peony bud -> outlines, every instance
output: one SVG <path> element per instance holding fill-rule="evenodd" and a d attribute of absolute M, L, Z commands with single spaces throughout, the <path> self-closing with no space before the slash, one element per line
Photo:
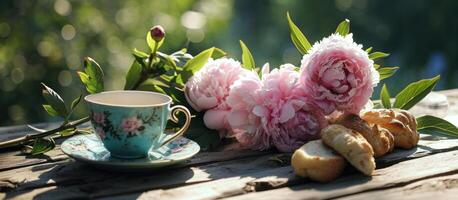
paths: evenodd
<path fill-rule="evenodd" d="M 152 39 L 156 41 L 156 42 L 160 42 L 165 36 L 165 32 L 162 26 L 158 25 L 155 26 L 150 29 L 150 32 Z"/>

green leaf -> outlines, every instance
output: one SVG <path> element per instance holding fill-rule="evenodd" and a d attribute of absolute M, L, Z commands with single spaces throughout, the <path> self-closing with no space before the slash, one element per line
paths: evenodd
<path fill-rule="evenodd" d="M 60 96 L 60 95 L 50 88 L 43 83 L 41 83 L 43 87 L 42 94 L 44 98 L 50 107 L 52 107 L 55 112 L 56 113 L 60 116 L 65 117 L 68 113 L 67 109 L 63 100 Z M 46 106 L 44 106 L 45 108 L 46 111 Z"/>
<path fill-rule="evenodd" d="M 82 98 L 82 95 L 80 95 L 80 96 L 73 100 L 71 104 L 71 110 L 75 109 L 76 107 L 80 102 Z"/>
<path fill-rule="evenodd" d="M 370 53 L 371 52 L 373 48 L 371 47 L 367 48 L 365 51 L 368 53 Z"/>
<path fill-rule="evenodd" d="M 380 96 L 383 107 L 388 109 L 391 108 L 390 95 L 387 87 L 386 84 L 384 84 L 381 90 Z"/>
<path fill-rule="evenodd" d="M 135 48 L 132 50 L 132 54 L 137 57 L 142 58 L 148 58 L 148 54 L 139 50 Z"/>
<path fill-rule="evenodd" d="M 76 129 L 75 132 L 75 134 L 93 134 L 94 132 L 90 130 L 80 129 Z"/>
<path fill-rule="evenodd" d="M 134 89 L 136 83 L 141 79 L 143 68 L 141 64 L 136 60 L 132 63 L 132 64 L 128 71 L 126 75 L 126 79 L 125 83 L 124 90 L 129 90 Z"/>
<path fill-rule="evenodd" d="M 141 83 L 141 86 L 144 87 L 148 87 L 154 85 L 160 86 L 163 87 L 170 87 L 170 86 L 163 82 L 159 80 L 156 79 L 158 78 L 150 78 Z"/>
<path fill-rule="evenodd" d="M 440 75 L 435 77 L 434 78 L 421 80 L 410 84 L 404 89 L 396 95 L 396 98 L 393 107 L 402 109 L 407 110 L 411 108 L 417 103 L 422 100 L 425 96 L 431 92 L 437 83 L 440 78 Z"/>
<path fill-rule="evenodd" d="M 63 130 L 58 133 L 63 137 L 67 137 L 75 134 L 77 131 L 75 128 L 71 128 L 69 129 Z"/>
<path fill-rule="evenodd" d="M 157 52 L 157 54 L 160 60 L 163 64 L 164 65 L 158 66 L 165 72 L 163 73 L 167 73 L 170 75 L 171 75 L 175 76 L 178 70 L 179 71 L 181 69 L 176 63 L 173 55 L 169 55 L 159 52 Z"/>
<path fill-rule="evenodd" d="M 51 138 L 40 138 L 36 139 L 33 145 L 32 151 L 30 153 L 33 155 L 37 155 L 45 153 L 51 150 L 55 147 L 55 141 Z"/>
<path fill-rule="evenodd" d="M 299 52 L 303 55 L 305 55 L 311 48 L 311 46 L 309 42 L 302 32 L 300 30 L 294 23 L 290 17 L 289 13 L 287 11 L 287 18 L 290 30 L 290 36 L 293 43 L 296 47 Z"/>
<path fill-rule="evenodd" d="M 208 61 L 211 57 L 213 53 L 215 48 L 213 47 L 203 51 L 190 60 L 183 66 L 183 70 L 180 75 L 181 81 L 185 84 L 189 78 L 193 76 L 193 74 L 201 69 Z"/>
<path fill-rule="evenodd" d="M 164 41 L 165 37 L 157 44 L 157 48 L 155 50 L 155 46 L 157 42 L 151 37 L 150 31 L 148 31 L 146 36 L 146 40 L 148 45 L 151 50 L 151 52 L 153 52 L 160 48 L 162 45 Z"/>
<path fill-rule="evenodd" d="M 417 120 L 417 130 L 431 134 L 435 134 L 435 133 L 448 136 L 458 137 L 458 129 L 456 126 L 449 122 L 443 119 L 436 117 L 428 115 L 424 115 L 426 116 L 418 117 Z"/>
<path fill-rule="evenodd" d="M 146 67 L 148 60 L 149 55 L 146 53 L 136 49 L 133 49 L 132 53 L 134 56 L 136 61 L 141 64 L 142 67 Z"/>
<path fill-rule="evenodd" d="M 255 62 L 253 57 L 249 49 L 242 40 L 239 40 L 242 51 L 242 64 L 246 69 L 251 70 L 255 68 L 256 68 Z"/>
<path fill-rule="evenodd" d="M 87 56 L 84 60 L 85 71 L 83 72 L 77 72 L 80 78 L 80 79 L 85 86 L 87 91 L 92 94 L 102 92 L 104 89 L 103 78 L 104 76 L 103 71 L 97 62 L 95 62 L 92 58 L 88 57 Z"/>
<path fill-rule="evenodd" d="M 183 49 L 180 51 L 175 52 L 171 55 L 174 61 L 179 67 L 183 67 L 187 62 L 188 61 L 194 57 L 190 54 L 186 53 L 186 49 Z"/>
<path fill-rule="evenodd" d="M 335 32 L 336 33 L 341 34 L 339 35 L 345 36 L 349 33 L 350 29 L 350 20 L 346 19 L 340 23 L 337 28 Z"/>
<path fill-rule="evenodd" d="M 380 52 L 372 52 L 374 53 L 370 53 L 369 56 L 370 59 L 375 60 L 379 58 L 389 57 L 387 56 L 391 55 L 386 53 Z"/>
<path fill-rule="evenodd" d="M 220 48 L 216 48 L 215 46 L 214 51 L 212 55 L 212 58 L 215 59 L 221 58 L 227 56 L 227 53 L 221 49 Z"/>
<path fill-rule="evenodd" d="M 380 65 L 378 64 L 373 64 L 374 68 L 375 70 L 376 68 L 376 70 L 380 68 Z"/>
<path fill-rule="evenodd" d="M 45 110 L 49 115 L 54 116 L 59 116 L 59 113 L 49 105 L 45 104 L 46 105 L 42 105 Z"/>
<path fill-rule="evenodd" d="M 77 73 L 82 83 L 85 84 L 85 85 L 90 83 L 89 77 L 86 73 L 79 71 L 77 71 Z"/>
<path fill-rule="evenodd" d="M 390 77 L 394 75 L 399 68 L 400 67 L 385 67 L 383 68 L 378 68 L 376 69 L 378 72 L 380 76 L 380 80 L 383 80 Z"/>
<path fill-rule="evenodd" d="M 161 87 L 165 92 L 165 94 L 169 95 L 173 100 L 174 104 L 185 104 L 183 103 L 187 102 L 183 90 L 180 90 L 174 87 Z"/>
<path fill-rule="evenodd" d="M 102 69 L 98 63 L 96 61 L 89 57 L 86 57 L 84 61 L 85 71 L 86 74 L 98 84 L 99 84 L 103 86 L 103 80 L 104 74 Z"/>

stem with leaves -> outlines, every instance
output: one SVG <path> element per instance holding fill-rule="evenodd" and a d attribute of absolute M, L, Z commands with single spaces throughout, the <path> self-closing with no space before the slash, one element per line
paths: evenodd
<path fill-rule="evenodd" d="M 35 139 L 42 138 L 53 135 L 53 134 L 58 133 L 62 131 L 70 129 L 74 129 L 79 125 L 80 125 L 89 121 L 90 119 L 89 117 L 86 117 L 79 119 L 62 125 L 57 128 L 43 132 L 35 134 L 29 134 L 22 137 L 16 138 L 8 141 L 0 142 L 0 149 L 14 146 L 23 144 L 31 141 Z"/>
<path fill-rule="evenodd" d="M 50 130 L 40 130 L 31 126 L 28 126 L 40 133 L 34 134 L 29 134 L 21 137 L 6 141 L 0 142 L 0 149 L 3 148 L 26 144 L 34 141 L 32 152 L 33 155 L 43 153 L 52 149 L 55 146 L 54 139 L 45 137 L 51 136 L 59 132 L 61 136 L 68 136 L 77 133 L 76 127 L 79 125 L 89 121 L 90 117 L 86 117 L 70 122 L 69 120 L 74 110 L 80 102 L 82 98 L 82 94 L 73 100 L 69 107 L 63 100 L 58 93 L 46 85 L 42 83 L 43 88 L 42 90 L 42 94 L 46 102 L 43 107 L 48 114 L 52 116 L 58 116 L 64 119 L 62 124 L 57 128 Z M 84 81 L 93 84 L 86 88 L 89 91 L 94 91 L 101 90 L 103 86 L 96 80 L 94 80 L 95 74 L 99 74 L 93 65 L 92 68 L 78 74 L 83 77 Z M 96 62 L 89 58 L 88 58 L 84 60 L 86 65 L 91 62 Z M 100 76 L 98 80 L 102 80 Z"/>

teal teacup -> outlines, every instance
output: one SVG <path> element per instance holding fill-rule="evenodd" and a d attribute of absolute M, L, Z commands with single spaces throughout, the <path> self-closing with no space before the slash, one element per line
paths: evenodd
<path fill-rule="evenodd" d="M 172 100 L 169 96 L 154 92 L 136 91 L 110 91 L 86 96 L 85 100 L 88 104 L 89 109 L 91 113 L 91 120 L 94 130 L 112 156 L 122 158 L 138 158 L 147 156 L 150 149 L 156 149 L 168 143 L 184 133 L 190 125 L 191 115 L 188 109 L 183 106 L 176 106 L 170 107 Z M 168 135 L 164 134 L 165 127 L 169 118 L 176 123 L 178 122 L 176 115 L 179 112 L 183 112 L 186 117 L 186 121 L 183 127 L 173 135 Z"/>

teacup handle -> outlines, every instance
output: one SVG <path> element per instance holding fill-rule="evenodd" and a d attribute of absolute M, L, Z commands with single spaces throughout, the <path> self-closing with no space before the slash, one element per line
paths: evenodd
<path fill-rule="evenodd" d="M 159 146 L 161 146 L 165 145 L 172 141 L 178 137 L 184 134 L 185 131 L 189 128 L 191 121 L 191 114 L 189 110 L 185 107 L 180 105 L 176 105 L 171 108 L 171 118 L 170 118 L 174 123 L 178 123 L 179 121 L 178 117 L 177 116 L 178 113 L 181 112 L 185 114 L 186 119 L 185 123 L 181 129 L 176 132 L 176 133 L 166 140 Z"/>

